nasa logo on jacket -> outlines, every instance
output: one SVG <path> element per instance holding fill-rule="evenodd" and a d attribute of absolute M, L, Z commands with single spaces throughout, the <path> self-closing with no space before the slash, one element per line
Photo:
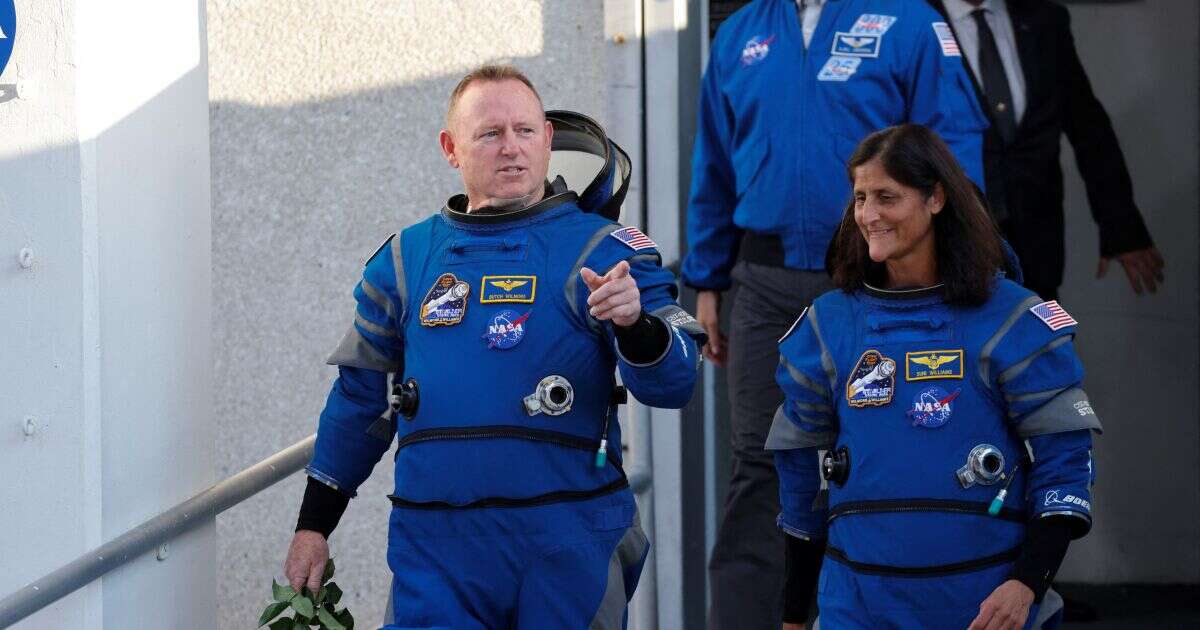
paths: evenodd
<path fill-rule="evenodd" d="M 0 75 L 2 75 L 12 53 L 16 35 L 16 24 L 14 0 L 0 0 Z"/>
<path fill-rule="evenodd" d="M 755 36 L 750 38 L 746 43 L 742 51 L 741 60 L 743 66 L 749 66 L 754 65 L 764 60 L 770 52 L 770 46 L 776 36 L 772 35 L 770 36 Z"/>
<path fill-rule="evenodd" d="M 932 386 L 918 393 L 913 402 L 913 407 L 908 411 L 908 415 L 912 420 L 913 425 L 925 428 L 938 428 L 945 425 L 950 419 L 953 412 L 952 402 L 961 394 L 961 388 L 951 393 L 937 386 Z"/>
<path fill-rule="evenodd" d="M 505 309 L 493 316 L 488 324 L 487 331 L 482 337 L 488 342 L 488 348 L 507 350 L 517 345 L 524 338 L 526 329 L 525 325 L 532 311 L 527 312 L 522 315 L 513 310 Z"/>

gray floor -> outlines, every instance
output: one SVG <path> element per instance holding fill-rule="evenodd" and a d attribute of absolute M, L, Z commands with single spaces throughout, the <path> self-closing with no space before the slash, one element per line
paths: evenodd
<path fill-rule="evenodd" d="M 1064 584 L 1057 584 L 1056 589 L 1069 599 L 1089 604 L 1097 612 L 1097 620 L 1089 622 L 1072 622 L 1064 624 L 1065 629 L 1102 630 L 1136 628 L 1173 629 L 1200 629 L 1200 585 L 1151 585 L 1095 586 Z"/>

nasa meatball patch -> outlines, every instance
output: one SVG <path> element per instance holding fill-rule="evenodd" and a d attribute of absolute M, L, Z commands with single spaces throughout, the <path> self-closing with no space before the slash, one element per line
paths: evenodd
<path fill-rule="evenodd" d="M 427 294 L 421 305 L 420 312 L 420 321 L 422 326 L 448 326 L 460 323 L 465 315 L 470 287 L 466 282 L 460 280 L 452 273 L 443 273 L 438 278 Z"/>
<path fill-rule="evenodd" d="M 488 343 L 488 349 L 494 349 L 507 350 L 519 344 L 525 336 L 527 319 L 530 317 L 531 311 L 521 314 L 513 310 L 505 309 L 493 316 L 488 324 L 487 330 L 483 337 Z"/>
<path fill-rule="evenodd" d="M 891 402 L 895 391 L 896 362 L 892 359 L 884 356 L 877 350 L 871 349 L 863 353 L 847 381 L 846 395 L 848 404 L 853 407 L 883 406 Z"/>
<path fill-rule="evenodd" d="M 920 392 L 914 399 L 912 408 L 907 412 L 914 426 L 932 429 L 942 427 L 950 420 L 953 410 L 953 402 L 961 392 L 961 387 L 950 394 L 942 387 L 932 386 Z"/>

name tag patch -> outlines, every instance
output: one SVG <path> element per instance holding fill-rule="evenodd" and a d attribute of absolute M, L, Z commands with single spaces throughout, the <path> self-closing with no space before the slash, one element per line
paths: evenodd
<path fill-rule="evenodd" d="M 856 34 L 841 32 L 836 32 L 834 39 L 831 54 L 859 57 L 878 57 L 882 38 L 878 35 Z"/>
<path fill-rule="evenodd" d="M 906 353 L 906 381 L 915 381 L 937 379 L 963 378 L 963 349 L 954 350 L 939 350 L 912 352 Z"/>
<path fill-rule="evenodd" d="M 503 276 L 483 276 L 480 294 L 480 302 L 484 304 L 493 303 L 533 303 L 535 298 L 537 277 L 532 275 L 507 275 Z"/>
<path fill-rule="evenodd" d="M 862 60 L 861 57 L 832 56 L 827 61 L 819 72 L 817 79 L 820 81 L 838 81 L 842 82 L 846 81 L 855 74 Z"/>

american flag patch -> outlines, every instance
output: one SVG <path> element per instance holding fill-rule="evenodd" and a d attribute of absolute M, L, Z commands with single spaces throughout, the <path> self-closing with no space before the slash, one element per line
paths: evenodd
<path fill-rule="evenodd" d="M 944 56 L 961 56 L 961 51 L 950 27 L 944 22 L 933 22 L 932 26 L 941 47 L 942 52 Z"/>
<path fill-rule="evenodd" d="M 636 251 L 644 249 L 652 249 L 657 247 L 655 242 L 635 227 L 622 227 L 610 233 L 612 237 L 623 243 Z"/>
<path fill-rule="evenodd" d="M 1036 305 L 1030 308 L 1030 311 L 1040 319 L 1053 331 L 1069 326 L 1077 325 L 1077 321 L 1070 316 L 1056 301 L 1047 301 Z"/>

